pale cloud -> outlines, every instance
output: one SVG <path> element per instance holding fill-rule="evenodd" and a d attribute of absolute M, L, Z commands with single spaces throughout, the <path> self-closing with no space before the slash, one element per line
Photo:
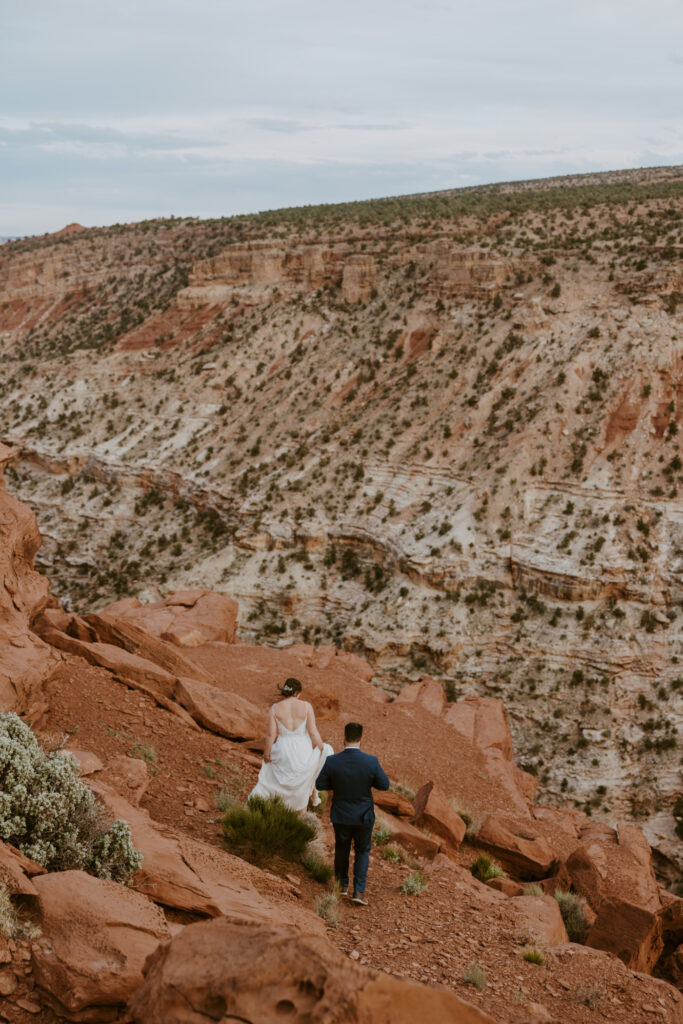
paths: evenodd
<path fill-rule="evenodd" d="M 94 224 L 170 213 L 216 215 L 302 203 L 345 200 L 487 182 L 658 163 L 683 163 L 680 106 L 683 71 L 678 53 L 671 54 L 671 41 L 681 37 L 683 7 L 675 0 L 575 0 L 571 5 L 538 0 L 419 0 L 346 0 L 344 5 L 301 0 L 116 0 L 25 0 L 6 9 L 0 46 L 0 94 L 5 98 L 0 129 L 1 235 L 56 229 L 71 219 Z"/>

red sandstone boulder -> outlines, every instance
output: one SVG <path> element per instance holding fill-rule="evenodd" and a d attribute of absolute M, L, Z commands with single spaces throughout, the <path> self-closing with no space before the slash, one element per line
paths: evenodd
<path fill-rule="evenodd" d="M 432 836 L 426 834 L 403 819 L 387 815 L 380 811 L 377 815 L 378 824 L 392 832 L 392 840 L 417 856 L 424 857 L 431 860 L 438 854 L 441 847 L 439 840 Z"/>
<path fill-rule="evenodd" d="M 597 916 L 588 934 L 587 945 L 615 953 L 632 969 L 651 972 L 663 949 L 660 894 L 651 861 L 651 850 L 643 834 L 635 826 L 620 825 L 618 830 L 601 823 L 590 822 L 581 829 L 579 844 L 568 859 L 566 865 L 573 887 L 586 898 Z"/>
<path fill-rule="evenodd" d="M 209 683 L 214 682 L 213 677 L 191 660 L 174 645 L 161 639 L 125 618 L 117 618 L 103 614 L 89 614 L 85 621 L 94 631 L 98 640 L 103 643 L 113 645 L 150 662 L 173 677 L 186 677 Z"/>
<path fill-rule="evenodd" d="M 555 863 L 553 852 L 546 841 L 535 833 L 525 822 L 509 826 L 505 824 L 501 818 L 495 815 L 489 815 L 484 821 L 476 837 L 476 844 L 494 855 L 496 860 L 516 879 L 531 880 L 543 878 L 549 874 Z"/>
<path fill-rule="evenodd" d="M 238 925 L 222 919 L 189 925 L 167 945 L 159 947 L 146 965 L 144 982 L 129 1004 L 130 1019 L 138 1024 L 207 1024 L 218 1021 L 236 1020 L 273 1024 L 285 1019 L 292 1024 L 326 1024 L 332 1020 L 353 1024 L 414 1024 L 419 1020 L 435 1024 L 494 1024 L 493 1019 L 445 989 L 435 989 L 379 974 L 356 965 L 322 938 L 304 937 L 277 927 Z"/>
<path fill-rule="evenodd" d="M 93 780 L 92 786 L 114 817 L 127 821 L 130 827 L 133 843 L 143 856 L 142 868 L 133 878 L 133 888 L 161 905 L 212 917 L 224 916 L 239 922 L 268 922 L 276 918 L 279 923 L 311 933 L 324 933 L 324 924 L 317 916 L 295 906 L 276 908 L 257 892 L 250 879 L 259 874 L 256 869 L 225 851 L 193 839 L 152 820 L 146 812 L 134 806 L 107 786 Z"/>
<path fill-rule="evenodd" d="M 491 748 L 499 749 L 507 761 L 512 759 L 512 741 L 506 711 L 502 700 L 491 697 L 480 697 L 472 695 L 450 705 L 445 716 L 445 720 L 477 747 L 483 750 Z"/>
<path fill-rule="evenodd" d="M 99 777 L 133 805 L 138 806 L 149 785 L 149 774 L 146 762 L 139 758 L 135 758 L 124 755 L 120 755 L 111 759 Z"/>
<path fill-rule="evenodd" d="M 504 894 L 509 897 L 523 896 L 524 892 L 523 886 L 519 883 L 507 877 L 494 877 L 487 880 L 485 884 L 491 888 Z"/>
<path fill-rule="evenodd" d="M 427 710 L 437 715 L 441 715 L 446 704 L 446 699 L 442 685 L 430 677 L 422 676 L 419 681 L 403 688 L 397 696 L 394 702 L 397 706 L 409 706 L 413 704 L 419 704 Z"/>
<path fill-rule="evenodd" d="M 10 893 L 14 895 L 36 896 L 36 890 L 31 880 L 32 877 L 46 873 L 44 868 L 23 854 L 10 844 L 0 841 L 0 881 L 6 885 Z"/>
<path fill-rule="evenodd" d="M 236 639 L 238 603 L 225 595 L 199 588 L 171 594 L 162 601 L 143 605 L 138 601 L 120 601 L 103 609 L 105 615 L 129 620 L 148 633 L 167 641 L 178 647 L 194 647 L 213 641 L 234 643 Z"/>
<path fill-rule="evenodd" d="M 0 443 L 0 711 L 14 711 L 21 714 L 30 714 L 37 721 L 43 681 L 56 664 L 54 653 L 44 642 L 30 631 L 30 627 L 47 603 L 48 595 L 48 581 L 34 570 L 34 558 L 41 542 L 35 516 L 29 508 L 7 493 L 4 480 L 4 469 L 16 453 Z"/>
<path fill-rule="evenodd" d="M 170 935 L 163 913 L 146 898 L 119 884 L 97 879 L 79 870 L 41 875 L 33 880 L 38 896 L 39 918 L 43 936 L 33 944 L 32 966 L 37 987 L 57 1011 L 72 1020 L 111 1020 L 116 1011 L 124 1005 L 143 980 L 142 972 L 147 957 Z"/>
<path fill-rule="evenodd" d="M 433 833 L 445 840 L 456 849 L 460 846 L 466 831 L 466 824 L 460 816 L 452 807 L 448 800 L 433 782 L 428 782 L 417 792 L 414 802 L 415 815 L 414 820 L 415 824 L 424 825 Z"/>
<path fill-rule="evenodd" d="M 374 805 L 391 814 L 401 817 L 413 817 L 415 811 L 412 803 L 404 797 L 390 790 L 388 791 L 373 791 Z"/>
<path fill-rule="evenodd" d="M 560 945 L 569 941 L 567 933 L 559 906 L 556 900 L 550 896 L 522 895 L 514 896 L 509 902 L 520 916 L 528 927 L 532 941 L 536 943 L 548 946 Z"/>
<path fill-rule="evenodd" d="M 74 758 L 78 764 L 81 776 L 88 776 L 100 771 L 105 767 L 99 757 L 91 752 L 77 748 L 65 747 L 62 751 Z"/>
<path fill-rule="evenodd" d="M 224 691 L 215 686 L 206 684 L 193 679 L 179 679 L 176 684 L 174 694 L 176 699 L 201 726 L 229 739 L 238 740 L 252 740 L 265 737 L 267 724 L 266 713 L 247 699 L 236 694 Z"/>

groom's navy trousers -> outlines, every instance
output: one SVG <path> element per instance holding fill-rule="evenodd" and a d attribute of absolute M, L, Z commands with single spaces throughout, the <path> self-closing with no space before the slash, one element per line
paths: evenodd
<path fill-rule="evenodd" d="M 372 789 L 388 790 L 389 780 L 376 757 L 365 753 L 356 747 L 346 747 L 341 753 L 328 757 L 316 781 L 316 789 L 321 790 L 332 790 L 333 796 L 330 819 L 335 832 L 335 876 L 343 888 L 348 887 L 350 850 L 354 845 L 354 892 L 361 894 L 365 891 L 374 822 L 375 818 Z"/>

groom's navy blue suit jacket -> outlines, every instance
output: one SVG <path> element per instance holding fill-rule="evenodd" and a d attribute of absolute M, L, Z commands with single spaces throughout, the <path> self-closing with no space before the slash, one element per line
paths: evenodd
<path fill-rule="evenodd" d="M 371 825 L 374 821 L 374 806 L 371 789 L 388 790 L 390 783 L 377 758 L 354 747 L 347 747 L 342 752 L 328 757 L 316 781 L 316 789 L 321 790 L 333 790 L 333 799 L 330 816 L 332 824 L 353 825 Z"/>

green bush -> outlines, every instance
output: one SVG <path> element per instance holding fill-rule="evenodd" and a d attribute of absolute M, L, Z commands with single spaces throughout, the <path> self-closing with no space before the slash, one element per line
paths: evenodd
<path fill-rule="evenodd" d="M 483 990 L 486 986 L 486 969 L 480 964 L 474 962 L 463 975 L 463 982 L 471 985 L 479 990 Z"/>
<path fill-rule="evenodd" d="M 58 751 L 47 754 L 41 749 L 30 728 L 13 713 L 0 714 L 0 837 L 49 870 L 83 869 L 101 877 L 123 882 L 140 867 L 143 858 L 133 847 L 128 824 L 122 821 L 110 822 L 104 809 L 90 789 L 80 780 L 78 764 L 73 757 Z"/>
<path fill-rule="evenodd" d="M 389 828 L 383 827 L 378 827 L 373 834 L 373 843 L 377 846 L 383 846 L 389 843 L 394 833 Z"/>
<path fill-rule="evenodd" d="M 315 881 L 325 884 L 330 881 L 333 875 L 333 868 L 318 853 L 312 852 L 303 857 L 302 862 L 303 867 L 309 872 Z"/>
<path fill-rule="evenodd" d="M 474 877 L 483 882 L 495 877 L 507 877 L 505 871 L 494 862 L 485 854 L 480 854 L 470 868 L 470 870 Z"/>
<path fill-rule="evenodd" d="M 541 966 L 545 966 L 545 960 L 543 955 L 539 950 L 534 947 L 531 947 L 524 950 L 522 957 L 526 962 L 532 963 Z"/>
<path fill-rule="evenodd" d="M 586 940 L 588 925 L 585 912 L 586 900 L 574 893 L 557 890 L 554 895 L 559 906 L 569 939 L 573 942 L 582 943 Z"/>
<path fill-rule="evenodd" d="M 252 797 L 245 806 L 235 806 L 229 809 L 221 820 L 225 839 L 233 851 L 254 863 L 261 863 L 274 858 L 294 861 L 301 858 L 307 845 L 316 835 L 316 829 L 304 820 L 294 811 L 287 807 L 279 797 L 264 798 Z"/>
<path fill-rule="evenodd" d="M 419 872 L 413 872 L 405 878 L 400 888 L 404 894 L 417 896 L 427 889 L 428 884 L 424 875 Z"/>

